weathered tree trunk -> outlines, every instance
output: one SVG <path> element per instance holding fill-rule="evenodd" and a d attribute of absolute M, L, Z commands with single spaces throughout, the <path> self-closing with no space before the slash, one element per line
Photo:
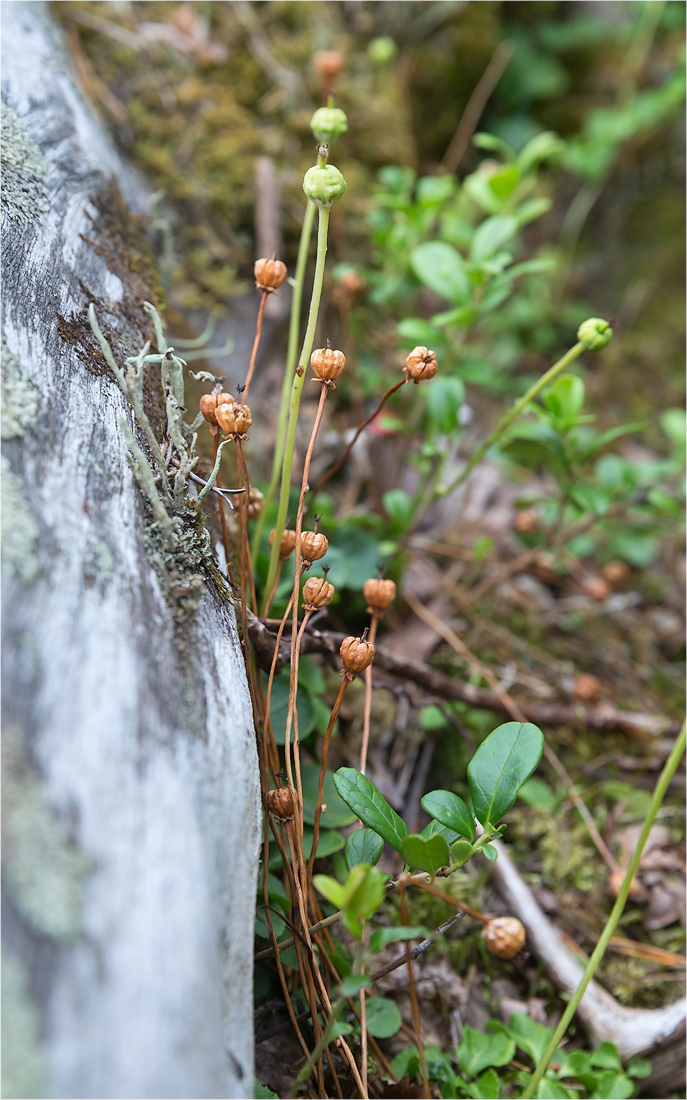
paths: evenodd
<path fill-rule="evenodd" d="M 189 553 L 153 566 L 156 535 L 130 467 L 118 417 L 134 419 L 88 328 L 85 309 L 92 300 L 120 363 L 151 335 L 141 302 L 157 300 L 156 268 L 118 190 L 135 206 L 143 196 L 74 86 L 61 35 L 43 3 L 7 3 L 3 5 L 3 458 L 3 1096 L 8 1097 L 248 1097 L 252 1095 L 252 933 L 260 827 L 259 781 L 251 706 L 233 610 L 213 587 L 205 564 Z M 160 424 L 152 391 L 146 396 L 152 420 Z"/>

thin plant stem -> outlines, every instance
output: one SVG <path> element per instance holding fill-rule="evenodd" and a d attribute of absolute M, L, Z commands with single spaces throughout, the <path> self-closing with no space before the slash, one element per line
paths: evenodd
<path fill-rule="evenodd" d="M 490 918 L 466 905 L 447 894 L 439 890 L 429 883 L 423 881 L 418 877 L 407 877 L 399 882 L 399 888 L 405 883 L 412 885 L 432 894 L 441 900 L 446 902 L 467 915 L 485 924 L 489 923 Z"/>
<path fill-rule="evenodd" d="M 368 1056 L 368 1041 L 366 1023 L 366 990 L 362 987 L 359 994 L 360 1006 L 360 1014 L 359 1019 L 360 1023 L 361 1045 L 361 1074 L 364 1093 L 367 1094 L 368 1090 L 368 1068 L 367 1064 Z M 363 923 L 363 931 L 361 941 L 361 948 L 360 971 L 363 975 L 365 968 L 364 959 L 364 949 L 365 927 Z"/>
<path fill-rule="evenodd" d="M 295 551 L 294 584 L 292 595 L 293 623 L 291 637 L 289 697 L 286 722 L 285 747 L 290 744 L 291 728 L 296 707 L 298 682 L 300 643 L 305 623 L 298 634 L 298 608 L 299 586 L 302 571 L 300 567 L 301 553 L 302 527 L 305 497 L 308 489 L 308 478 L 314 446 L 321 422 L 329 386 L 323 381 L 317 412 L 304 462 L 301 490 L 296 519 L 295 536 Z M 298 779 L 299 816 L 301 820 L 301 837 L 302 835 L 302 791 L 300 785 L 300 766 L 298 758 L 298 744 L 294 742 L 294 758 Z M 306 622 L 309 615 L 306 611 Z"/>
<path fill-rule="evenodd" d="M 414 1032 L 419 1058 L 425 1100 L 430 1100 L 431 1097 L 424 1046 L 422 1035 L 419 1008 L 413 970 L 413 962 L 409 943 L 406 941 L 405 948 L 409 989 L 412 1011 Z M 399 888 L 400 904 L 402 924 L 408 928 L 409 922 L 405 890 L 405 882 L 401 882 Z"/>
<path fill-rule="evenodd" d="M 264 606 L 264 617 L 267 617 L 276 593 L 281 577 L 281 573 L 282 559 L 280 559 L 271 592 L 269 594 Z M 264 508 L 259 518 L 260 519 L 264 513 Z"/>
<path fill-rule="evenodd" d="M 304 213 L 292 295 L 288 343 L 278 422 L 270 483 L 265 493 L 264 507 L 255 529 L 252 545 L 252 558 L 256 561 L 265 520 L 278 483 L 283 456 L 289 408 L 289 398 L 292 376 L 296 366 L 302 297 L 308 250 L 313 228 L 315 212 L 315 205 L 308 200 Z"/>
<path fill-rule="evenodd" d="M 263 317 L 267 298 L 270 292 L 269 290 L 263 290 L 256 325 L 256 329 L 252 351 L 243 391 L 241 395 L 240 403 L 242 404 L 246 401 L 250 384 L 254 370 L 261 337 Z"/>
<path fill-rule="evenodd" d="M 228 533 L 224 508 L 224 501 L 223 496 L 219 495 L 218 505 L 221 525 L 223 546 L 224 550 L 227 574 L 233 583 L 232 569 L 230 555 Z M 214 460 L 216 462 L 219 443 L 219 431 L 214 437 Z M 218 467 L 215 481 L 215 485 L 218 489 L 221 488 L 221 467 Z"/>
<path fill-rule="evenodd" d="M 336 461 L 322 476 L 312 491 L 311 500 L 312 502 L 326 483 L 341 467 L 345 462 L 350 454 L 353 447 L 364 430 L 377 416 L 389 397 L 407 383 L 409 377 L 405 377 L 387 389 L 373 413 L 364 420 L 358 427 L 353 437 L 345 449 Z"/>
<path fill-rule="evenodd" d="M 372 664 L 365 669 L 365 692 L 362 741 L 359 772 L 365 776 L 370 731 L 372 690 Z M 373 614 L 367 639 L 370 644 L 374 644 L 377 630 L 378 614 Z"/>
<path fill-rule="evenodd" d="M 245 492 L 241 499 L 241 515 L 242 519 L 241 534 L 241 550 L 242 570 L 245 562 L 245 573 L 250 588 L 251 604 L 252 608 L 257 608 L 257 602 L 248 539 L 248 512 L 250 501 L 250 485 L 247 467 L 243 453 L 241 440 L 237 438 L 236 445 L 238 462 L 245 488 Z"/>
<path fill-rule="evenodd" d="M 440 490 L 443 496 L 452 492 L 464 482 L 475 467 L 483 458 L 487 452 L 503 435 L 512 422 L 540 392 L 576 359 L 585 349 L 582 343 L 578 342 L 532 385 L 525 395 L 516 401 L 510 411 L 501 419 L 496 427 L 484 442 L 474 453 L 465 467 L 449 486 L 444 487 Z"/>
<path fill-rule="evenodd" d="M 318 796 L 314 816 L 312 849 L 308 862 L 308 880 L 310 883 L 319 839 L 319 831 L 325 774 L 328 751 L 333 731 L 340 709 L 347 686 L 351 681 L 348 677 L 352 674 L 345 674 L 333 707 L 324 737 L 318 787 Z"/>
<path fill-rule="evenodd" d="M 522 1096 L 522 1100 L 529 1100 L 533 1096 L 597 969 L 613 935 L 621 917 L 650 832 L 671 781 L 680 763 L 686 747 L 686 725 L 684 722 L 680 733 L 659 777 L 653 792 L 650 805 L 635 849 L 629 864 L 617 898 L 602 934 L 590 958 L 578 988 L 572 996 L 555 1031 Z"/>
<path fill-rule="evenodd" d="M 313 346 L 323 282 L 327 247 L 327 237 L 329 221 L 329 210 L 323 207 L 319 207 L 317 255 L 307 328 L 298 366 L 294 374 L 289 405 L 289 418 L 284 447 L 279 504 L 275 528 L 275 535 L 265 587 L 266 592 L 270 591 L 276 574 L 279 560 L 279 549 L 287 514 L 295 445 L 299 406 L 306 372 Z"/>

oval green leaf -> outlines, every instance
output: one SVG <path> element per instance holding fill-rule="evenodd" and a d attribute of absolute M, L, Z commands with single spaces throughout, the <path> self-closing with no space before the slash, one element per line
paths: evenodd
<path fill-rule="evenodd" d="M 470 292 L 470 281 L 465 271 L 463 258 L 453 246 L 444 241 L 434 241 L 421 244 L 413 249 L 410 260 L 411 266 L 416 276 L 423 284 L 446 300 L 456 304 L 462 304 L 468 299 Z"/>
<path fill-rule="evenodd" d="M 377 789 L 368 779 L 355 769 L 349 768 L 339 768 L 333 777 L 334 784 L 340 797 L 363 823 L 377 833 L 396 850 L 402 854 L 402 845 L 409 832 L 407 826 Z"/>
<path fill-rule="evenodd" d="M 449 852 L 447 842 L 443 836 L 437 834 L 425 840 L 418 835 L 407 836 L 404 840 L 402 846 L 402 853 L 407 863 L 412 867 L 419 868 L 433 875 L 441 867 L 449 864 Z"/>
<path fill-rule="evenodd" d="M 344 856 L 347 868 L 351 870 L 354 866 L 364 863 L 373 866 L 377 863 L 383 851 L 384 841 L 378 833 L 368 828 L 362 828 L 351 833 L 347 838 L 345 844 Z"/>
<path fill-rule="evenodd" d="M 377 928 L 370 939 L 369 948 L 373 954 L 383 951 L 388 944 L 413 939 L 426 939 L 431 933 L 423 926 L 394 926 Z"/>
<path fill-rule="evenodd" d="M 473 840 L 475 835 L 474 818 L 465 802 L 458 796 L 451 792 L 444 790 L 435 790 L 425 795 L 421 800 L 421 804 L 428 814 L 448 828 L 453 830 L 459 835 Z"/>
<path fill-rule="evenodd" d="M 402 1019 L 400 1011 L 394 1001 L 378 997 L 366 998 L 366 1029 L 369 1034 L 377 1038 L 388 1038 L 396 1034 L 402 1024 Z"/>
<path fill-rule="evenodd" d="M 492 732 L 479 747 L 470 762 L 467 771 L 475 816 L 484 827 L 496 825 L 513 804 L 520 788 L 539 764 L 544 748 L 544 739 L 541 730 L 531 723 L 508 722 L 502 725 Z"/>

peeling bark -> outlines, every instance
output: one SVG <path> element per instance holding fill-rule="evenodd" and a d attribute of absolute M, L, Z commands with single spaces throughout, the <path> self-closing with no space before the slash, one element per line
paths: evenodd
<path fill-rule="evenodd" d="M 133 417 L 87 326 L 86 309 L 92 300 L 118 360 L 137 352 L 151 332 L 141 302 L 160 299 L 155 264 L 127 207 L 144 207 L 146 192 L 120 159 L 74 84 L 61 35 L 43 3 L 4 3 L 3 8 L 3 598 L 3 958 L 4 1095 L 70 1097 L 246 1097 L 252 1095 L 252 934 L 260 833 L 259 781 L 252 712 L 234 613 L 204 570 L 180 558 L 167 575 L 150 564 L 154 532 L 129 466 L 119 416 Z M 152 421 L 160 425 L 159 393 L 146 394 Z"/>

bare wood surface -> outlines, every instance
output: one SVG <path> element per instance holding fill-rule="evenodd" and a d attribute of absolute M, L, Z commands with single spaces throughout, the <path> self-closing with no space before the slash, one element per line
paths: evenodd
<path fill-rule="evenodd" d="M 84 318 L 92 300 L 119 356 L 135 354 L 150 334 L 141 302 L 154 292 L 136 238 L 136 222 L 111 208 L 113 178 L 134 206 L 146 198 L 140 185 L 120 160 L 73 82 L 61 34 L 43 3 L 7 3 L 3 5 L 3 624 L 3 1095 L 70 1097 L 246 1097 L 252 1090 L 252 932 L 260 833 L 259 783 L 251 707 L 233 611 L 202 575 L 180 560 L 174 588 L 165 589 L 151 562 L 154 534 L 129 467 L 119 417 L 136 426 L 121 391 L 90 344 Z"/>

